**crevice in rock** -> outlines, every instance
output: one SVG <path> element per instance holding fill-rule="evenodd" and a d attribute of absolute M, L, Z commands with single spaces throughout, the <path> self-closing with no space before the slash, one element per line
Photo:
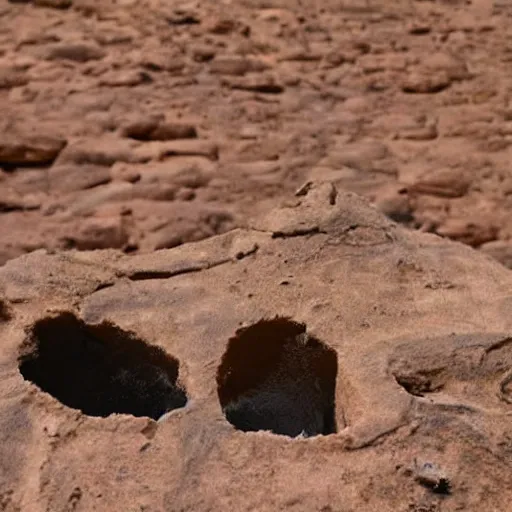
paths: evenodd
<path fill-rule="evenodd" d="M 164 279 L 168 279 L 179 275 L 197 272 L 203 270 L 208 267 L 202 265 L 186 268 L 178 269 L 174 271 L 163 271 L 154 270 L 143 271 L 145 270 L 137 271 L 128 275 L 128 278 L 133 281 L 153 280 Z"/>
<path fill-rule="evenodd" d="M 186 405 L 187 397 L 185 390 L 178 382 L 179 362 L 159 347 L 150 345 L 110 323 L 91 326 L 78 319 L 74 314 L 66 312 L 51 318 L 45 318 L 36 322 L 22 345 L 19 358 L 19 371 L 25 379 L 32 382 L 68 407 L 79 409 L 86 415 L 104 417 L 114 413 L 130 414 L 134 416 L 145 416 L 155 419 L 172 410 Z"/>
<path fill-rule="evenodd" d="M 298 229 L 291 231 L 286 232 L 276 231 L 272 233 L 272 238 L 289 238 L 303 236 L 319 234 L 323 233 L 325 234 L 326 232 L 319 230 L 321 229 L 317 226 L 310 228 Z"/>
<path fill-rule="evenodd" d="M 39 162 L 36 161 L 32 162 L 31 161 L 25 162 L 21 161 L 10 163 L 12 162 L 2 162 L 1 167 L 4 171 L 10 173 L 14 172 L 19 169 L 21 170 L 26 168 L 29 169 L 49 169 L 53 164 L 56 158 L 56 157 L 52 159 L 48 158 L 49 159 Z"/>
<path fill-rule="evenodd" d="M 499 390 L 499 396 L 501 400 L 509 404 L 512 404 L 512 385 L 511 387 L 512 379 L 512 369 L 510 369 L 500 381 Z"/>
<path fill-rule="evenodd" d="M 294 437 L 302 435 L 307 437 L 332 434 L 337 431 L 335 412 L 335 390 L 338 365 L 336 352 L 315 337 L 306 333 L 306 326 L 283 316 L 272 319 L 263 319 L 251 326 L 239 329 L 230 340 L 217 372 L 217 388 L 220 404 L 227 420 L 238 429 L 246 432 L 250 431 L 269 430 L 276 434 Z"/>
<path fill-rule="evenodd" d="M 114 286 L 115 285 L 115 281 L 111 282 L 103 282 L 98 284 L 97 286 L 93 291 L 93 293 L 110 288 Z"/>
<path fill-rule="evenodd" d="M 216 261 L 205 262 L 203 261 L 197 263 L 193 262 L 175 269 L 173 270 L 143 270 L 133 271 L 125 275 L 131 280 L 136 281 L 159 279 L 168 279 L 179 275 L 203 271 L 208 270 L 233 261 L 239 261 L 257 252 L 258 248 L 257 247 L 246 252 L 239 251 L 231 258 L 222 258 Z"/>
<path fill-rule="evenodd" d="M 11 318 L 11 313 L 7 305 L 4 301 L 0 299 L 0 322 L 5 321 L 9 321 Z"/>
<path fill-rule="evenodd" d="M 492 345 L 485 350 L 486 354 L 487 355 L 492 352 L 498 350 L 499 350 L 509 345 L 512 345 L 512 337 L 505 337 L 505 338 Z"/>
<path fill-rule="evenodd" d="M 430 393 L 442 390 L 445 384 L 443 376 L 445 372 L 445 368 L 439 368 L 437 369 L 425 370 L 421 371 L 396 374 L 394 376 L 397 383 L 405 389 L 410 394 L 415 396 L 422 397 L 427 393 Z"/>
<path fill-rule="evenodd" d="M 0 212 L 1 214 L 14 212 L 25 211 L 29 209 L 23 205 L 19 204 L 14 204 L 6 202 L 4 202 L 0 200 Z"/>

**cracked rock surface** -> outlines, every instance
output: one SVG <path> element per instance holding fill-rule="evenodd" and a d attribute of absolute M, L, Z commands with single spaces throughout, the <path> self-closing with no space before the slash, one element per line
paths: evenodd
<path fill-rule="evenodd" d="M 392 222 L 360 196 L 333 188 L 331 183 L 313 183 L 270 212 L 253 219 L 250 226 L 179 247 L 130 256 L 114 250 L 49 253 L 41 249 L 8 262 L 0 270 L 0 505 L 6 511 L 114 510 L 177 511 L 257 510 L 330 511 L 382 510 L 388 512 L 508 510 L 511 499 L 512 441 L 510 431 L 512 392 L 512 278 L 507 268 L 481 252 L 428 233 L 413 232 Z M 80 387 L 89 405 L 101 394 L 101 404 L 126 403 L 127 388 L 146 398 L 148 389 L 159 389 L 157 420 L 136 413 L 89 415 L 64 383 L 86 371 L 97 353 L 105 354 L 104 384 Z M 72 408 L 19 372 L 20 358 L 30 357 L 38 370 L 50 369 L 52 384 L 75 400 Z M 78 371 L 69 373 L 66 346 Z M 281 413 L 279 422 L 268 423 L 269 414 Z"/>

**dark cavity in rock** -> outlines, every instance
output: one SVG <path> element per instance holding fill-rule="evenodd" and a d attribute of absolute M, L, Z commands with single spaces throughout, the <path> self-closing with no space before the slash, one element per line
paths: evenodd
<path fill-rule="evenodd" d="M 431 393 L 439 391 L 444 387 L 444 382 L 443 377 L 445 368 L 437 368 L 439 369 L 423 370 L 423 371 L 395 373 L 395 378 L 398 384 L 404 388 L 409 394 L 420 397 L 424 397 L 426 393 Z"/>
<path fill-rule="evenodd" d="M 217 387 L 220 404 L 228 421 L 238 429 L 246 432 L 250 431 L 269 430 L 276 434 L 294 437 L 301 435 L 306 437 L 333 434 L 337 430 L 335 416 L 335 390 L 337 371 L 337 353 L 313 336 L 306 334 L 306 325 L 281 317 L 268 320 L 261 320 L 251 326 L 239 329 L 229 343 L 217 372 Z"/>
<path fill-rule="evenodd" d="M 187 399 L 184 389 L 177 384 L 179 362 L 159 347 L 149 345 L 145 342 L 109 323 L 89 326 L 70 313 L 64 313 L 56 317 L 43 319 L 35 324 L 24 343 L 19 358 L 19 370 L 25 379 L 32 382 L 67 406 L 80 410 L 87 415 L 105 417 L 114 413 L 120 413 L 157 419 L 168 411 L 185 406 Z"/>
<path fill-rule="evenodd" d="M 7 321 L 11 319 L 11 314 L 8 307 L 6 303 L 0 299 L 0 322 Z"/>

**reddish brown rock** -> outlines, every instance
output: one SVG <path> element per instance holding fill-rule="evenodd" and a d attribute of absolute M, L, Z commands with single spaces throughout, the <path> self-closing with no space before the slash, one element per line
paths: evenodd
<path fill-rule="evenodd" d="M 69 8 L 72 4 L 74 0 L 7 0 L 11 3 L 32 3 L 36 6 L 53 8 L 60 9 L 65 9 Z"/>
<path fill-rule="evenodd" d="M 250 28 L 249 26 L 234 19 L 227 17 L 215 17 L 209 21 L 207 29 L 209 32 L 218 35 L 227 35 L 232 33 L 236 31 L 237 32 L 247 37 L 250 33 Z"/>
<path fill-rule="evenodd" d="M 28 196 L 32 194 L 43 194 L 48 192 L 48 169 L 44 168 L 35 168 L 25 167 L 27 168 L 20 169 L 6 173 L 5 180 L 5 186 L 13 190 L 22 196 Z"/>
<path fill-rule="evenodd" d="M 410 199 L 404 187 L 391 186 L 387 186 L 380 189 L 375 195 L 376 196 L 374 200 L 377 208 L 388 217 L 394 221 L 407 225 L 414 220 L 413 209 Z"/>
<path fill-rule="evenodd" d="M 211 60 L 215 57 L 216 53 L 216 49 L 210 46 L 206 45 L 197 45 L 192 48 L 192 55 L 193 59 L 197 62 L 207 62 Z"/>
<path fill-rule="evenodd" d="M 197 139 L 198 140 L 187 139 L 182 140 L 168 141 L 161 142 L 159 141 L 153 142 L 149 142 L 138 147 L 134 151 L 135 159 L 144 162 L 152 160 L 161 160 L 167 157 L 180 156 L 200 156 L 208 158 L 212 160 L 217 160 L 219 155 L 218 145 L 212 141 Z"/>
<path fill-rule="evenodd" d="M 129 182 L 134 183 L 140 180 L 140 170 L 136 167 L 126 163 L 122 162 L 117 162 L 111 166 L 110 171 L 110 175 L 113 180 L 121 181 L 125 181 Z"/>
<path fill-rule="evenodd" d="M 418 35 L 422 35 L 427 34 L 431 32 L 432 28 L 427 22 L 414 21 L 411 24 L 408 28 L 408 30 L 411 34 Z"/>
<path fill-rule="evenodd" d="M 115 71 L 104 74 L 99 81 L 99 85 L 103 86 L 120 87 L 124 86 L 129 87 L 133 87 L 145 83 L 150 83 L 152 80 L 151 76 L 146 72 L 134 70 L 129 70 L 125 71 Z"/>
<path fill-rule="evenodd" d="M 50 165 L 56 159 L 65 147 L 67 143 L 65 139 L 58 137 L 40 135 L 38 136 L 28 136 L 9 133 L 4 133 L 0 138 L 0 166 Z"/>
<path fill-rule="evenodd" d="M 86 42 L 68 43 L 62 42 L 47 46 L 45 50 L 45 58 L 49 60 L 68 60 L 83 63 L 93 60 L 97 60 L 101 59 L 105 56 L 105 52 L 98 46 L 92 43 Z"/>
<path fill-rule="evenodd" d="M 136 148 L 137 144 L 132 141 L 125 139 L 119 139 L 115 137 L 101 137 L 103 138 L 87 139 L 80 140 L 68 145 L 66 149 L 61 154 L 56 164 L 60 165 L 69 164 L 76 164 L 80 165 L 87 164 L 109 166 L 117 162 L 132 162 L 139 161 L 134 152 Z"/>
<path fill-rule="evenodd" d="M 157 1 L 148 6 L 134 0 L 105 1 L 91 0 L 71 0 L 36 0 L 4 3 L 0 10 L 0 91 L 3 95 L 0 133 L 16 146 L 9 153 L 30 153 L 34 148 L 22 147 L 27 138 L 62 136 L 70 142 L 59 157 L 15 158 L 17 163 L 2 163 L 9 174 L 1 184 L 4 212 L 0 221 L 0 254 L 4 258 L 42 247 L 53 248 L 74 214 L 78 225 L 104 208 L 122 208 L 126 201 L 149 201 L 143 217 L 127 229 L 139 244 L 126 243 L 126 251 L 142 251 L 144 229 L 168 222 L 182 223 L 174 210 L 159 211 L 178 199 L 200 209 L 208 203 L 230 211 L 240 224 L 311 179 L 327 180 L 371 198 L 379 208 L 413 228 L 434 232 L 453 219 L 483 221 L 499 228 L 498 240 L 507 241 L 512 231 L 509 169 L 512 134 L 506 72 L 512 54 L 508 40 L 507 8 L 487 2 L 417 2 L 413 10 L 407 0 L 388 3 L 383 11 L 378 1 L 321 2 L 313 9 L 305 3 L 247 1 L 230 3 L 227 10 L 211 1 L 170 5 Z M 455 179 L 429 175 L 434 173 L 459 173 Z M 198 157 L 199 165 L 183 165 L 183 159 Z M 186 226 L 202 221 L 192 215 Z M 402 94 L 402 87 L 420 95 Z"/>
<path fill-rule="evenodd" d="M 464 219 L 450 219 L 443 223 L 436 231 L 438 234 L 466 244 L 474 247 L 478 247 L 487 242 L 493 241 L 497 239 L 499 230 L 497 226 L 490 222 L 480 219 L 472 221 Z"/>
<path fill-rule="evenodd" d="M 427 71 L 442 71 L 446 72 L 450 80 L 463 80 L 471 78 L 471 76 L 466 63 L 463 59 L 453 54 L 445 52 L 435 52 L 425 58 L 422 62 L 422 67 Z"/>
<path fill-rule="evenodd" d="M 163 182 L 155 181 L 149 182 L 136 182 L 131 192 L 130 196 L 135 199 L 138 199 L 154 201 L 172 201 L 177 198 L 179 189 L 176 185 Z"/>
<path fill-rule="evenodd" d="M 433 70 L 432 72 L 428 71 L 414 71 L 408 74 L 402 84 L 402 90 L 407 93 L 436 93 L 442 91 L 451 85 L 452 81 L 446 71 L 442 70 L 437 71 Z"/>
<path fill-rule="evenodd" d="M 332 150 L 319 164 L 328 167 L 347 166 L 360 171 L 369 172 L 381 172 L 387 174 L 396 174 L 396 165 L 393 161 L 393 156 L 387 145 L 377 140 L 363 140 L 354 143 L 342 144 L 338 147 Z"/>
<path fill-rule="evenodd" d="M 495 240 L 497 241 L 493 241 L 485 243 L 480 247 L 481 251 L 488 255 L 492 257 L 501 263 L 507 268 L 512 269 L 512 243 L 509 241 Z"/>
<path fill-rule="evenodd" d="M 113 249 L 51 254 L 40 250 L 13 260 L 0 268 L 0 440 L 2 500 L 5 510 L 30 510 L 34 503 L 46 510 L 116 510 L 145 509 L 210 511 L 233 510 L 379 510 L 383 512 L 434 510 L 507 510 L 512 494 L 508 484 L 512 352 L 510 340 L 512 275 L 507 268 L 461 244 L 398 227 L 354 194 L 311 183 L 289 202 L 254 219 L 249 227 L 174 248 L 130 256 Z M 163 454 L 174 464 L 162 464 Z"/>
<path fill-rule="evenodd" d="M 182 56 L 174 52 L 164 51 L 166 50 L 161 48 L 148 52 L 135 52 L 133 56 L 133 62 L 150 71 L 164 71 L 179 75 L 184 70 L 186 63 Z"/>
<path fill-rule="evenodd" d="M 108 183 L 111 179 L 109 169 L 103 166 L 86 164 L 84 165 L 63 164 L 61 165 L 54 165 L 48 172 L 47 178 L 49 191 L 53 194 L 65 194 L 94 187 Z"/>
<path fill-rule="evenodd" d="M 195 25 L 200 23 L 201 21 L 200 15 L 195 10 L 191 9 L 183 8 L 174 8 L 172 9 L 168 9 L 164 14 L 166 20 L 169 24 L 174 25 Z"/>
<path fill-rule="evenodd" d="M 72 6 L 73 2 L 73 0 L 32 0 L 35 6 L 48 7 L 59 9 L 66 9 Z"/>
<path fill-rule="evenodd" d="M 161 162 L 154 162 L 146 164 L 143 166 L 132 166 L 132 170 L 138 170 L 141 183 L 171 183 L 179 187 L 185 186 L 191 188 L 199 188 L 207 185 L 214 175 L 217 169 L 216 164 L 209 160 L 204 158 L 193 156 L 177 156 Z"/>
<path fill-rule="evenodd" d="M 19 210 L 26 210 L 26 203 L 21 195 L 13 190 L 8 189 L 4 185 L 0 191 L 0 213 L 2 213 Z"/>
<path fill-rule="evenodd" d="M 242 76 L 249 72 L 262 72 L 270 67 L 262 61 L 240 57 L 232 56 L 230 57 L 218 57 L 213 60 L 210 66 L 210 71 L 216 74 L 227 75 Z"/>
<path fill-rule="evenodd" d="M 9 66 L 0 66 L 0 89 L 11 89 L 15 87 L 20 87 L 26 85 L 29 81 L 27 74 L 23 71 L 21 71 Z"/>
<path fill-rule="evenodd" d="M 121 127 L 121 135 L 139 140 L 153 140 L 160 141 L 180 139 L 197 138 L 197 132 L 196 127 L 192 124 L 177 122 L 169 122 L 158 116 L 137 119 L 128 123 Z"/>
<path fill-rule="evenodd" d="M 229 212 L 219 209 L 209 208 L 198 212 L 198 214 L 180 218 L 180 222 L 176 222 L 169 226 L 159 229 L 156 233 L 149 236 L 148 239 L 152 244 L 156 250 L 175 247 L 189 241 L 193 242 L 201 240 L 217 234 L 223 233 L 233 228 L 234 224 L 234 218 Z M 177 203 L 177 206 L 183 209 L 183 207 Z"/>
<path fill-rule="evenodd" d="M 471 184 L 471 179 L 463 171 L 459 170 L 445 169 L 447 170 L 433 171 L 428 173 L 418 179 L 419 180 L 407 187 L 409 193 L 414 194 L 424 194 L 442 197 L 455 198 L 464 196 L 468 191 Z"/>
<path fill-rule="evenodd" d="M 87 219 L 83 221 L 72 231 L 63 235 L 61 240 L 65 247 L 70 248 L 75 248 L 79 250 L 89 250 L 115 248 L 123 249 L 128 242 L 129 236 L 124 224 L 124 216 L 107 218 L 103 217 Z"/>
<path fill-rule="evenodd" d="M 246 91 L 273 94 L 278 94 L 284 92 L 284 87 L 274 76 L 262 74 L 262 75 L 249 76 L 236 79 L 225 79 L 223 83 L 233 89 L 245 90 Z"/>

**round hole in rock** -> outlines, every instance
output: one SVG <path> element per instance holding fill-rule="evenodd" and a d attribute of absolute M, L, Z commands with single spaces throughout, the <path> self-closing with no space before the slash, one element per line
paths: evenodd
<path fill-rule="evenodd" d="M 22 346 L 19 362 L 19 370 L 24 378 L 32 382 L 67 406 L 80 410 L 87 415 L 105 417 L 114 413 L 120 413 L 157 419 L 167 412 L 184 406 L 187 401 L 186 392 L 177 383 L 178 378 L 179 362 L 160 348 L 147 343 L 109 323 L 92 326 L 87 325 L 71 313 L 64 313 L 56 317 L 43 319 L 35 324 Z"/>
<path fill-rule="evenodd" d="M 306 334 L 306 326 L 283 316 L 267 320 L 263 319 L 249 327 L 239 329 L 229 343 L 217 372 L 217 387 L 220 404 L 227 420 L 240 431 L 250 431 L 269 430 L 276 434 L 294 437 L 302 435 L 306 437 L 336 433 L 335 406 L 335 391 L 337 371 L 337 353 L 312 335 Z"/>

